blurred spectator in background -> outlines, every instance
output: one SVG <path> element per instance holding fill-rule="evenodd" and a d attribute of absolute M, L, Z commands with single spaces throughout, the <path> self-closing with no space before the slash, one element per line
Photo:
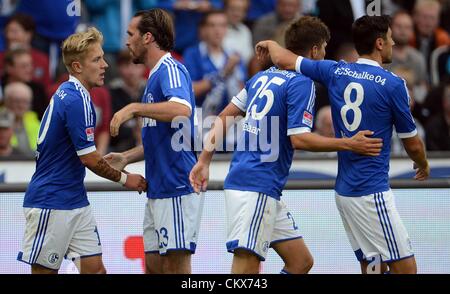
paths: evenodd
<path fill-rule="evenodd" d="M 108 69 L 105 76 L 105 82 L 108 82 L 118 75 L 116 64 L 117 55 L 121 49 L 125 48 L 126 38 L 127 36 L 126 32 L 128 24 L 135 12 L 139 10 L 144 10 L 152 8 L 157 4 L 157 0 L 90 0 L 84 1 L 87 11 L 88 11 L 91 24 L 101 31 L 104 37 L 103 49 L 105 53 L 105 59 L 109 65 Z"/>
<path fill-rule="evenodd" d="M 14 82 L 9 84 L 5 88 L 5 93 L 4 97 L 6 109 L 13 113 L 15 118 L 13 126 L 13 135 L 11 139 L 11 145 L 19 150 L 28 157 L 34 157 L 37 146 L 37 141 L 40 124 L 40 122 L 35 112 L 31 111 L 31 106 L 33 97 L 31 89 L 26 84 L 19 82 Z"/>
<path fill-rule="evenodd" d="M 10 50 L 18 48 L 29 50 L 33 61 L 33 81 L 40 83 L 46 88 L 51 84 L 49 72 L 49 60 L 46 54 L 34 48 L 32 48 L 31 43 L 35 29 L 35 25 L 32 17 L 24 14 L 17 14 L 9 18 L 5 26 L 6 50 Z M 4 52 L 0 52 L 0 69 L 3 69 Z"/>
<path fill-rule="evenodd" d="M 17 4 L 17 0 L 1 0 L 0 3 L 0 31 L 4 31 L 3 30 L 8 19 L 13 13 Z M 4 51 L 6 46 L 3 34 L 0 34 L 0 51 Z"/>
<path fill-rule="evenodd" d="M 124 107 L 131 103 L 137 102 L 141 102 L 142 94 L 146 84 L 146 79 L 142 77 L 146 67 L 142 65 L 133 63 L 131 56 L 128 50 L 119 52 L 117 62 L 119 77 L 112 81 L 109 85 L 110 94 L 111 94 L 112 113 L 115 113 Z M 128 121 L 120 127 L 119 134 L 118 136 L 111 138 L 109 152 L 122 152 L 133 148 L 141 143 L 141 127 L 138 119 L 135 118 Z"/>
<path fill-rule="evenodd" d="M 166 9 L 172 13 L 174 17 L 175 28 L 176 34 L 175 49 L 179 54 L 183 54 L 185 49 L 194 45 L 199 42 L 198 35 L 198 30 L 199 24 L 205 13 L 209 12 L 216 9 L 222 8 L 222 1 L 218 0 L 159 0 L 157 6 Z"/>
<path fill-rule="evenodd" d="M 414 95 L 417 102 L 421 103 L 424 101 L 426 93 L 428 89 L 428 79 L 426 63 L 423 55 L 417 50 L 409 45 L 409 41 L 414 35 L 414 26 L 412 18 L 404 9 L 395 13 L 392 17 L 392 22 L 391 26 L 392 32 L 392 37 L 395 43 L 393 48 L 392 63 L 384 67 L 391 71 L 395 68 L 400 67 L 411 69 L 414 73 L 416 84 L 410 85 L 414 91 Z"/>
<path fill-rule="evenodd" d="M 433 51 L 431 55 L 430 68 L 431 84 L 434 86 L 438 86 L 442 82 L 446 80 L 450 79 L 450 46 L 442 46 L 437 48 Z"/>
<path fill-rule="evenodd" d="M 0 108 L 0 160 L 3 158 L 8 158 L 10 159 L 14 157 L 24 157 L 23 153 L 19 150 L 11 145 L 11 139 L 13 135 L 14 116 L 11 112 L 4 108 Z"/>
<path fill-rule="evenodd" d="M 262 16 L 272 12 L 275 10 L 276 2 L 276 0 L 250 0 L 250 3 L 247 15 L 246 21 L 247 25 L 251 28 L 253 27 L 255 21 L 259 19 Z"/>
<path fill-rule="evenodd" d="M 332 116 L 331 107 L 328 105 L 323 107 L 317 112 L 317 116 L 315 126 L 315 132 L 320 135 L 327 137 L 334 138 L 335 134 L 332 120 Z"/>
<path fill-rule="evenodd" d="M 80 0 L 41 0 L 37 1 L 21 0 L 18 3 L 16 12 L 20 12 L 32 16 L 36 25 L 36 33 L 33 42 L 33 47 L 37 48 L 45 53 L 49 56 L 50 68 L 50 78 L 54 78 L 56 69 L 60 58 L 60 45 L 70 34 L 74 33 L 79 23 L 81 7 Z"/>
<path fill-rule="evenodd" d="M 431 151 L 450 151 L 450 84 L 447 84 L 444 89 L 441 105 L 442 109 L 441 113 L 431 118 L 429 122 L 426 127 L 426 141 L 427 149 Z"/>
<path fill-rule="evenodd" d="M 33 103 L 31 109 L 38 114 L 39 119 L 42 119 L 42 117 L 48 104 L 47 94 L 43 86 L 39 83 L 33 82 L 33 62 L 31 54 L 28 50 L 19 48 L 20 49 L 14 49 L 6 52 L 4 58 L 4 75 L 2 78 L 2 84 L 4 91 L 6 85 L 13 82 L 19 82 L 26 83 L 31 88 L 32 92 Z"/>
<path fill-rule="evenodd" d="M 242 88 L 246 79 L 243 66 L 238 55 L 227 52 L 222 46 L 225 35 L 227 31 L 227 17 L 223 11 L 212 11 L 205 15 L 200 24 L 200 34 L 202 38 L 202 42 L 186 50 L 183 59 L 193 81 L 193 87 L 196 98 L 196 103 L 198 107 L 202 107 L 203 117 L 213 115 L 217 115 Z"/>
<path fill-rule="evenodd" d="M 253 55 L 252 34 L 248 27 L 243 23 L 248 9 L 249 0 L 224 0 L 224 7 L 228 20 L 228 28 L 223 45 L 226 51 L 239 54 L 239 55 L 246 68 Z"/>
<path fill-rule="evenodd" d="M 392 72 L 398 76 L 404 79 L 407 87 L 408 92 L 410 96 L 410 109 L 412 114 L 419 113 L 421 112 L 417 110 L 418 105 L 415 98 L 414 91 L 414 87 L 417 83 L 417 78 L 414 69 L 407 66 L 402 65 L 398 65 L 397 67 L 392 68 Z M 404 148 L 402 140 L 398 136 L 395 129 L 394 129 L 391 142 L 391 154 L 398 156 L 406 156 L 407 154 Z M 416 118 L 415 122 L 417 131 L 417 134 L 424 142 L 425 138 L 425 133 L 424 128 L 420 122 Z"/>
<path fill-rule="evenodd" d="M 260 41 L 270 39 L 277 41 L 280 44 L 284 45 L 284 33 L 287 27 L 290 23 L 301 15 L 301 0 L 276 0 L 276 7 L 275 11 L 265 15 L 258 19 L 255 23 L 253 29 L 253 46 Z"/>
<path fill-rule="evenodd" d="M 260 41 L 263 40 L 271 39 L 276 41 L 284 46 L 284 39 L 285 31 L 290 23 L 301 16 L 301 0 L 276 0 L 276 7 L 274 11 L 261 17 L 254 23 L 253 30 L 253 46 Z M 260 71 L 267 69 L 270 65 L 267 68 L 260 63 L 254 56 L 250 62 L 248 68 L 248 74 L 250 77 Z"/>
<path fill-rule="evenodd" d="M 446 31 L 439 27 L 439 21 L 441 10 L 441 6 L 439 2 L 435 0 L 418 0 L 415 5 L 413 17 L 415 26 L 415 35 L 411 40 L 410 44 L 419 50 L 425 58 L 427 67 L 428 70 L 430 67 L 430 58 L 433 50 L 441 46 L 450 45 L 450 37 Z"/>
<path fill-rule="evenodd" d="M 10 111 L 4 108 L 0 108 L 0 160 L 4 158 L 10 158 L 16 156 L 23 156 L 22 152 L 18 149 L 11 146 L 11 139 L 13 134 L 14 116 Z"/>

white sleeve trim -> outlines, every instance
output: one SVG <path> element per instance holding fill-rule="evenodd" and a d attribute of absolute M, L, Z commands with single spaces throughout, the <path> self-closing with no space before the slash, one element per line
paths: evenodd
<path fill-rule="evenodd" d="M 301 74 L 302 74 L 301 69 L 301 65 L 304 58 L 305 57 L 299 56 L 296 61 L 296 65 L 295 68 L 296 72 L 300 73 Z"/>
<path fill-rule="evenodd" d="M 192 106 L 189 102 L 184 99 L 182 99 L 177 97 L 173 97 L 169 99 L 170 102 L 174 102 L 182 104 L 188 107 L 192 112 Z"/>
<path fill-rule="evenodd" d="M 306 127 L 302 127 L 298 128 L 288 129 L 287 135 L 289 136 L 302 134 L 305 133 L 311 133 L 311 129 Z"/>
<path fill-rule="evenodd" d="M 401 139 L 405 139 L 415 137 L 418 133 L 416 128 L 413 132 L 407 133 L 398 133 L 398 137 Z"/>
<path fill-rule="evenodd" d="M 95 145 L 90 147 L 77 151 L 77 155 L 80 156 L 82 156 L 93 152 L 96 151 L 96 147 Z"/>
<path fill-rule="evenodd" d="M 241 90 L 241 91 L 239 94 L 233 97 L 231 102 L 238 107 L 241 111 L 246 112 L 247 92 L 245 88 Z"/>

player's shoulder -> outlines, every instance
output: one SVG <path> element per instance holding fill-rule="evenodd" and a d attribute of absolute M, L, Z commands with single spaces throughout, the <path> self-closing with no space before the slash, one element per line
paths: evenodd
<path fill-rule="evenodd" d="M 284 70 L 280 69 L 274 66 L 266 70 L 258 72 L 253 78 L 254 79 L 259 79 L 260 77 L 265 75 L 269 77 L 278 77 L 288 82 L 295 81 L 310 81 L 311 79 L 300 73 L 294 72 L 296 71 Z"/>
<path fill-rule="evenodd" d="M 181 75 L 182 76 L 186 76 L 187 78 L 191 78 L 187 69 L 182 63 L 171 56 L 167 56 L 165 57 L 164 57 L 157 71 L 158 72 L 162 73 L 166 73 L 169 77 L 175 80 L 179 79 Z"/>
<path fill-rule="evenodd" d="M 399 86 L 404 86 L 406 83 L 406 81 L 401 77 L 390 71 L 386 69 L 382 69 L 386 72 L 386 74 L 391 82 L 393 87 L 395 88 Z"/>
<path fill-rule="evenodd" d="M 187 71 L 186 67 L 179 61 L 170 55 L 168 55 L 162 58 L 161 64 L 158 70 L 176 69 L 184 71 Z"/>
<path fill-rule="evenodd" d="M 54 98 L 58 98 L 63 102 L 62 104 L 66 106 L 72 105 L 72 104 L 76 102 L 87 101 L 89 95 L 85 89 L 80 85 L 72 80 L 68 80 L 68 81 L 63 82 L 58 88 L 54 94 Z"/>

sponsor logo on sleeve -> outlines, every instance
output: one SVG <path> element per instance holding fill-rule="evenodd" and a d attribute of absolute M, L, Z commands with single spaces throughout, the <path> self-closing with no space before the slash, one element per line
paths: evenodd
<path fill-rule="evenodd" d="M 86 128 L 86 136 L 88 141 L 93 142 L 94 140 L 94 127 L 88 127 L 90 128 Z"/>

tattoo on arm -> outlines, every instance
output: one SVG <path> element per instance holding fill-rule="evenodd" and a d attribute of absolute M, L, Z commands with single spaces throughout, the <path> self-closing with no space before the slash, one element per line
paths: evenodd
<path fill-rule="evenodd" d="M 103 159 L 99 160 L 95 167 L 91 169 L 94 173 L 104 178 L 108 179 L 112 181 L 117 182 L 120 180 L 121 176 L 121 172 L 113 168 L 102 158 Z"/>

